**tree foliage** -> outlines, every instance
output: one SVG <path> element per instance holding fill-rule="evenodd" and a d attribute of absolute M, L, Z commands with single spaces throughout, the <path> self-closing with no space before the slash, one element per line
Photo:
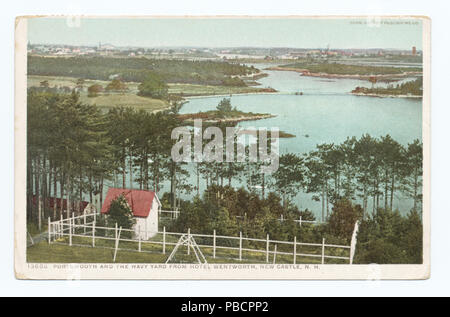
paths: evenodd
<path fill-rule="evenodd" d="M 123 195 L 119 195 L 116 199 L 112 201 L 108 213 L 108 221 L 113 223 L 117 223 L 117 227 L 121 227 L 124 229 L 132 229 L 132 228 L 136 221 L 135 220 L 131 209 Z"/>
<path fill-rule="evenodd" d="M 163 99 L 167 97 L 168 91 L 168 86 L 156 75 L 152 75 L 150 76 L 149 76 L 140 84 L 138 88 L 139 92 L 137 95 L 150 97 L 158 99 Z"/>
<path fill-rule="evenodd" d="M 245 83 L 239 78 L 231 78 L 237 76 L 254 74 L 260 71 L 255 68 L 256 67 L 218 61 L 197 61 L 166 59 L 152 59 L 144 57 L 138 58 L 96 57 L 86 57 L 50 58 L 30 55 L 27 60 L 27 65 L 28 75 L 58 76 L 67 76 L 67 73 L 74 77 L 98 80 L 109 80 L 112 75 L 120 75 L 123 81 L 128 82 L 143 82 L 150 76 L 157 76 L 167 83 L 182 83 L 216 85 L 239 86 L 245 86 Z"/>

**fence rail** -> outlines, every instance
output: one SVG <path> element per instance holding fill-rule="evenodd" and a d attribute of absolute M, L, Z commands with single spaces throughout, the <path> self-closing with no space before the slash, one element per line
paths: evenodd
<path fill-rule="evenodd" d="M 162 246 L 162 253 L 166 254 L 167 246 L 175 246 L 179 238 L 184 235 L 200 238 L 198 247 L 211 250 L 213 260 L 217 257 L 217 250 L 229 250 L 238 252 L 237 258 L 233 257 L 227 257 L 230 259 L 243 261 L 243 252 L 250 252 L 257 254 L 265 255 L 265 262 L 268 263 L 272 255 L 274 263 L 277 255 L 282 255 L 291 257 L 292 264 L 296 264 L 298 257 L 320 258 L 320 263 L 324 265 L 327 259 L 335 259 L 348 261 L 352 265 L 354 252 L 356 245 L 357 224 L 356 222 L 350 245 L 343 245 L 329 244 L 325 243 L 325 238 L 322 239 L 322 243 L 315 243 L 297 242 L 297 237 L 292 241 L 271 240 L 268 234 L 265 239 L 244 237 L 240 231 L 239 236 L 231 236 L 217 235 L 215 229 L 212 235 L 195 233 L 191 233 L 189 228 L 187 233 L 168 232 L 164 226 L 162 231 L 152 232 L 146 232 L 151 235 L 154 235 L 155 239 L 145 240 L 141 239 L 139 235 L 133 237 L 135 231 L 131 229 L 119 228 L 116 223 L 114 227 L 98 226 L 96 223 L 98 214 L 85 214 L 70 218 L 64 218 L 54 221 L 48 220 L 48 239 L 49 243 L 59 242 L 66 237 L 70 246 L 75 245 L 72 238 L 85 238 L 90 240 L 90 246 L 108 248 L 105 246 L 99 246 L 95 243 L 100 240 L 114 241 L 115 256 L 118 250 L 126 250 L 119 248 L 120 242 L 129 242 L 137 244 L 137 249 L 125 249 L 129 251 L 146 252 L 142 247 L 144 245 L 157 245 Z M 341 249 L 341 254 L 329 254 L 326 251 L 330 249 Z M 316 252 L 305 253 L 304 247 L 314 248 Z M 131 233 L 131 239 L 122 235 L 126 232 Z M 226 245 L 217 242 L 226 240 Z M 348 256 L 341 255 L 348 252 Z M 103 230 L 103 235 L 99 233 Z M 260 244 L 258 249 L 256 244 Z"/>
<path fill-rule="evenodd" d="M 180 213 L 180 211 L 176 210 L 159 210 L 158 213 L 160 217 L 167 217 L 173 219 L 177 219 Z"/>
<path fill-rule="evenodd" d="M 302 216 L 299 216 L 299 219 L 294 219 L 292 220 L 300 225 L 298 226 L 302 226 L 302 224 L 312 224 L 317 225 L 325 223 L 318 220 L 306 220 L 302 219 Z M 279 219 L 277 220 L 281 222 L 288 220 L 285 218 L 284 218 L 283 214 L 281 214 Z"/>

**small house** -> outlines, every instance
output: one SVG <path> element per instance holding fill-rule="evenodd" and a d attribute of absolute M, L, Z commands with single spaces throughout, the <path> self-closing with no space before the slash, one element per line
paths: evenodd
<path fill-rule="evenodd" d="M 71 212 L 83 214 L 82 213 L 90 214 L 88 213 L 95 213 L 97 209 L 94 205 L 86 201 L 70 200 L 70 208 Z M 63 213 L 67 212 L 67 199 L 64 199 L 52 197 L 48 197 L 42 200 L 42 204 L 47 206 L 50 210 L 54 210 L 56 203 L 56 209 L 59 213 L 61 210 L 61 203 L 62 205 L 62 209 Z M 35 195 L 33 195 L 32 200 L 33 207 L 38 208 L 38 197 Z"/>
<path fill-rule="evenodd" d="M 109 188 L 101 209 L 101 214 L 108 214 L 111 203 L 121 195 L 123 195 L 127 202 L 132 212 L 136 222 L 133 228 L 135 237 L 143 240 L 147 240 L 156 235 L 158 231 L 158 214 L 161 207 L 161 204 L 155 192 L 144 190 L 137 190 L 117 188 Z"/>

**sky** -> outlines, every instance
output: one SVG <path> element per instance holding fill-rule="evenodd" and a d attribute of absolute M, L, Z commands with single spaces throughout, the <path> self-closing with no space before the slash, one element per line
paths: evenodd
<path fill-rule="evenodd" d="M 420 19 L 401 19 L 394 20 L 385 18 L 377 19 L 360 18 L 352 19 L 276 18 L 123 18 L 44 18 L 32 18 L 28 20 L 28 38 L 30 43 L 35 44 L 98 45 L 99 42 L 112 44 L 116 46 L 165 47 L 190 46 L 199 47 L 279 47 L 304 48 L 325 48 L 329 45 L 330 49 L 361 48 L 410 49 L 415 45 L 418 50 L 422 50 L 422 24 Z"/>

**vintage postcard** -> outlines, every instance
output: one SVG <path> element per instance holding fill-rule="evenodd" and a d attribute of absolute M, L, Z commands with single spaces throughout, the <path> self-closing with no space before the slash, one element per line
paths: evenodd
<path fill-rule="evenodd" d="M 227 16 L 182 17 L 156 16 L 28 16 L 15 19 L 15 274 L 18 279 L 424 279 L 430 277 L 430 19 L 420 16 L 275 16 L 271 17 Z"/>

